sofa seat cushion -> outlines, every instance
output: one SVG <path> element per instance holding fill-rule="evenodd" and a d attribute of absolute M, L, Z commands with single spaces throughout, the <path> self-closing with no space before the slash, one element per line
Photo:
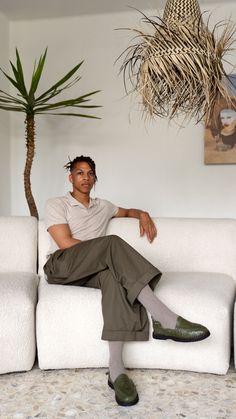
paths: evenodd
<path fill-rule="evenodd" d="M 130 367 L 139 366 L 139 367 L 187 370 L 220 374 L 225 374 L 229 367 L 231 351 L 232 323 L 232 314 L 235 296 L 236 285 L 234 280 L 228 275 L 216 273 L 192 273 L 186 272 L 182 273 L 166 272 L 163 275 L 155 291 L 159 298 L 172 310 L 188 320 L 205 325 L 209 329 L 211 333 L 210 337 L 203 341 L 191 343 L 179 343 L 168 340 L 166 341 L 154 341 L 153 339 L 148 343 L 138 343 L 132 342 L 129 348 L 127 346 L 126 355 L 127 362 Z M 143 350 L 145 357 L 139 355 Z"/>
<path fill-rule="evenodd" d="M 178 273 L 164 273 L 155 291 L 162 301 L 178 314 L 192 321 L 201 323 L 208 327 L 212 335 L 204 341 L 192 343 L 179 343 L 171 341 L 161 341 L 153 340 L 151 336 L 152 330 L 150 326 L 150 340 L 146 342 L 130 342 L 125 345 L 124 356 L 126 366 L 134 368 L 159 368 L 188 370 L 224 374 L 228 369 L 230 357 L 230 343 L 232 310 L 235 294 L 235 282 L 229 275 L 215 273 Z M 100 340 L 103 323 L 101 309 L 101 290 L 90 289 L 73 286 L 53 285 L 47 284 L 43 276 L 40 281 L 39 294 L 39 302 L 37 308 L 37 337 L 39 366 L 44 369 L 57 368 L 104 367 L 108 365 L 108 350 L 107 343 Z"/>
<path fill-rule="evenodd" d="M 38 276 L 35 274 L 27 272 L 4 272 L 0 274 L 0 373 L 4 373 L 16 371 L 24 371 L 32 368 L 35 358 L 36 347 L 35 338 L 35 309 L 37 298 Z"/>
<path fill-rule="evenodd" d="M 102 327 L 103 323 L 101 307 L 101 291 L 96 289 L 73 286 L 48 284 L 42 276 L 40 282 L 38 291 L 39 299 L 36 311 L 36 330 L 39 367 L 43 369 L 77 368 L 84 367 L 103 367 L 107 365 L 107 343 L 101 340 Z"/>
<path fill-rule="evenodd" d="M 236 302 L 235 300 L 234 309 L 234 318 L 233 322 L 234 326 L 233 325 L 234 335 L 234 360 L 235 370 L 236 368 Z"/>

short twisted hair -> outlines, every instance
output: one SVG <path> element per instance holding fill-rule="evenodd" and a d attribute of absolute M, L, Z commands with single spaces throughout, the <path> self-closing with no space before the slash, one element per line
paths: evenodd
<path fill-rule="evenodd" d="M 97 181 L 96 168 L 95 162 L 89 156 L 85 156 L 81 155 L 76 157 L 72 160 L 71 161 L 69 156 L 69 161 L 64 166 L 68 171 L 72 172 L 73 169 L 77 163 L 81 162 L 85 162 L 89 165 L 91 169 L 94 173 L 95 177 L 96 182 Z"/>

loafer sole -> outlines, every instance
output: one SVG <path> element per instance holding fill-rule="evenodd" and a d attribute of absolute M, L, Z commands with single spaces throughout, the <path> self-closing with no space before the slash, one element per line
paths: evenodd
<path fill-rule="evenodd" d="M 139 397 L 137 393 L 137 397 L 134 400 L 127 402 L 122 401 L 118 399 L 116 395 L 115 396 L 116 401 L 118 405 L 126 407 L 124 406 L 131 406 L 137 404 L 139 400 Z M 109 387 L 115 391 L 114 387 L 112 382 L 108 379 L 108 383 Z"/>
<path fill-rule="evenodd" d="M 189 338 L 186 337 L 186 338 L 174 336 L 169 336 L 158 334 L 157 334 L 153 332 L 153 335 L 152 335 L 154 339 L 164 340 L 168 340 L 169 339 L 178 342 L 194 342 L 201 341 L 205 339 L 210 336 L 210 332 L 206 333 L 204 336 L 193 338 L 195 337 Z"/>

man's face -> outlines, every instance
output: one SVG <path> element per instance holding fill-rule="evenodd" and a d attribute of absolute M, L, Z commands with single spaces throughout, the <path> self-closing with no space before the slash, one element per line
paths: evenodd
<path fill-rule="evenodd" d="M 69 174 L 69 179 L 73 186 L 73 189 L 76 190 L 81 193 L 85 194 L 89 194 L 96 181 L 94 172 L 91 168 L 88 163 L 84 162 L 80 162 L 76 163 L 70 175 Z"/>

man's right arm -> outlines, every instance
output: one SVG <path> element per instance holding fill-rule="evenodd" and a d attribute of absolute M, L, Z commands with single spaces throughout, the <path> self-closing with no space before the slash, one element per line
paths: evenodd
<path fill-rule="evenodd" d="M 60 249 L 64 249 L 63 250 L 81 242 L 82 241 L 73 238 L 69 227 L 68 224 L 56 224 L 49 227 L 48 230 L 49 233 Z"/>

